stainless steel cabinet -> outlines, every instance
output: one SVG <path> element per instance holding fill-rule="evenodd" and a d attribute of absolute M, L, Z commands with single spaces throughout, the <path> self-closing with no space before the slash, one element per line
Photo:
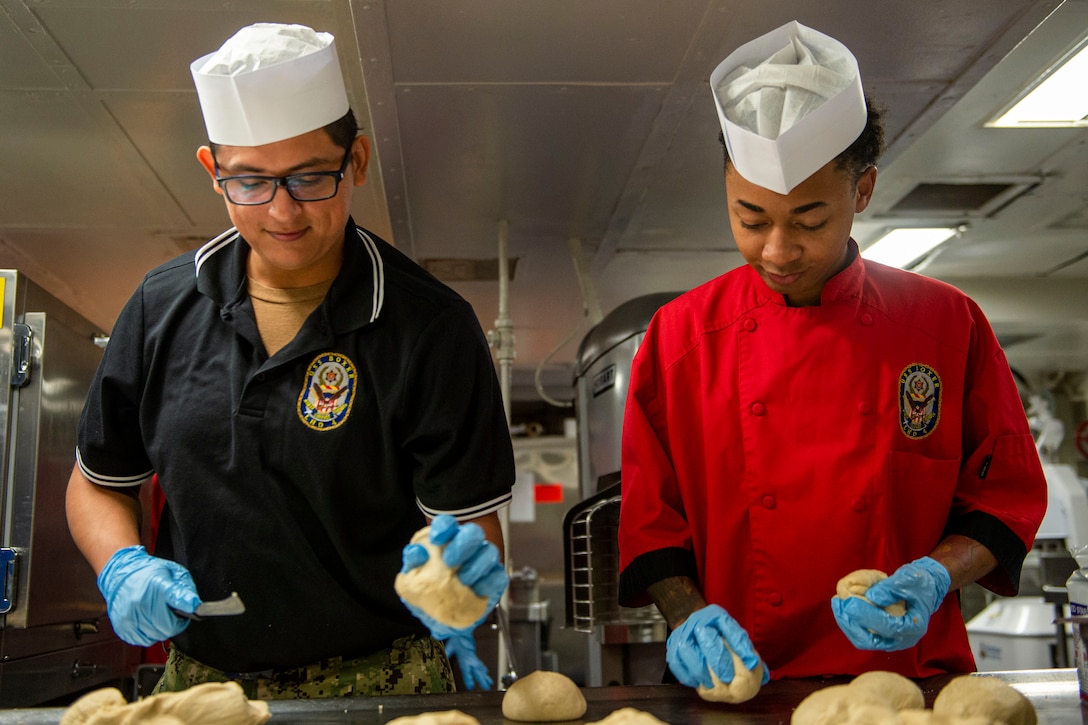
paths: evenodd
<path fill-rule="evenodd" d="M 91 378 L 101 356 L 94 326 L 16 270 L 0 270 L 0 473 L 4 485 L 0 486 L 0 582 L 0 707 L 35 705 L 121 677 L 132 652 L 111 632 L 93 572 L 75 546 L 68 531 L 64 503 L 66 486 L 74 460 L 76 428 Z"/>

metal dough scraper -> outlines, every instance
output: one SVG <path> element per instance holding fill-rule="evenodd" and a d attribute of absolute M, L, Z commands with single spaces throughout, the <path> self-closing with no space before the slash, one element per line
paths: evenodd
<path fill-rule="evenodd" d="M 206 617 L 229 616 L 245 613 L 246 609 L 243 601 L 237 592 L 232 592 L 230 596 L 220 600 L 206 601 L 199 605 L 194 613 L 188 613 L 174 610 L 177 615 L 198 621 Z"/>

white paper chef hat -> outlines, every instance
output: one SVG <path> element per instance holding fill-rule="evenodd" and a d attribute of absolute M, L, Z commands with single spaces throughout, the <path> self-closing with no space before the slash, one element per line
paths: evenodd
<path fill-rule="evenodd" d="M 731 164 L 746 180 L 784 195 L 845 150 L 862 133 L 868 116 L 856 59 L 845 46 L 833 38 L 793 21 L 738 48 L 719 64 L 709 78 Z"/>
<path fill-rule="evenodd" d="M 242 28 L 218 50 L 193 61 L 191 69 L 210 141 L 223 145 L 256 146 L 283 140 L 323 127 L 348 113 L 349 105 L 333 38 L 330 33 L 318 33 L 305 26 L 268 23 L 259 23 Z"/>

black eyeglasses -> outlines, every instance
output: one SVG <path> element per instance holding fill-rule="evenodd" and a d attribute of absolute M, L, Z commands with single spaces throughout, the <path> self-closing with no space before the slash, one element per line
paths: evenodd
<path fill-rule="evenodd" d="M 338 171 L 307 172 L 278 177 L 254 175 L 246 175 L 219 177 L 218 165 L 216 161 L 217 184 L 221 188 L 229 202 L 238 205 L 262 205 L 272 201 L 278 187 L 283 186 L 292 199 L 299 202 L 321 201 L 335 196 L 351 155 L 351 149 L 347 149 Z"/>

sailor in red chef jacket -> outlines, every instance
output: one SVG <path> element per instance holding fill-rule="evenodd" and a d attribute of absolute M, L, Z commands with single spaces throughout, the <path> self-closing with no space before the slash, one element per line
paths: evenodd
<path fill-rule="evenodd" d="M 974 580 L 1002 596 L 1016 594 L 1022 564 L 1046 509 L 1045 480 L 1016 385 L 993 332 L 976 303 L 947 284 L 864 260 L 850 235 L 853 216 L 866 208 L 873 192 L 883 137 L 879 114 L 865 100 L 855 59 L 837 40 L 792 22 L 734 52 L 710 77 L 726 148 L 725 184 L 732 232 L 747 263 L 666 304 L 654 317 L 633 363 L 622 440 L 622 501 L 619 534 L 621 604 L 657 604 L 672 630 L 665 650 L 669 669 L 682 684 L 711 686 L 710 669 L 725 683 L 734 679 L 734 666 L 724 642 L 752 669 L 762 659 L 774 678 L 850 675 L 880 668 L 914 678 L 975 669 L 956 591 Z M 878 569 L 891 575 L 861 598 L 835 599 L 837 580 L 857 569 Z M 904 600 L 907 614 L 895 618 L 881 607 Z"/>

